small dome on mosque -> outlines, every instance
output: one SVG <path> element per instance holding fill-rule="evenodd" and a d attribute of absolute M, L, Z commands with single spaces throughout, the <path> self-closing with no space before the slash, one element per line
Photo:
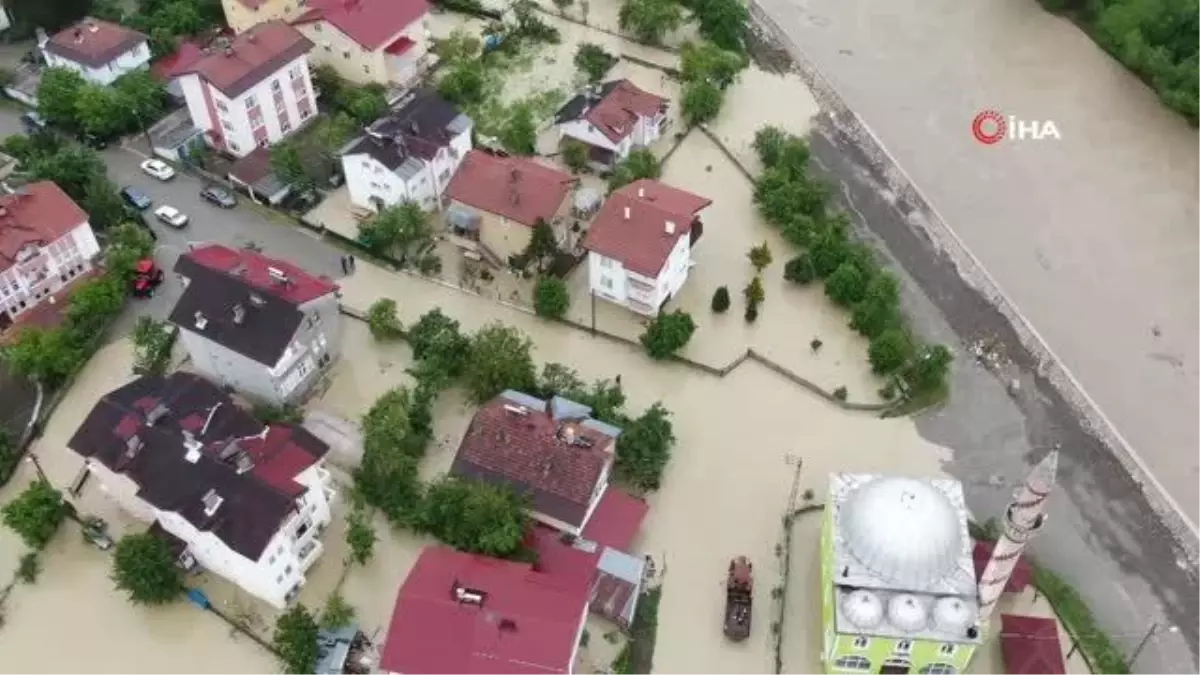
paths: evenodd
<path fill-rule="evenodd" d="M 880 477 L 862 485 L 846 498 L 839 517 L 841 534 L 851 555 L 876 576 L 903 588 L 922 588 L 943 578 L 954 569 L 963 550 L 962 515 L 946 495 L 927 481 L 903 477 Z"/>
<path fill-rule="evenodd" d="M 970 626 L 974 624 L 976 619 L 976 614 L 973 608 L 961 598 L 955 597 L 944 597 L 937 600 L 933 609 L 933 622 L 938 629 L 947 633 L 964 634 Z"/>
<path fill-rule="evenodd" d="M 874 627 L 882 622 L 884 615 L 883 603 L 876 594 L 866 590 L 859 589 L 851 592 L 844 597 L 842 604 L 843 617 L 856 627 L 865 629 Z"/>
<path fill-rule="evenodd" d="M 913 632 L 923 629 L 927 624 L 927 614 L 926 609 L 919 599 L 910 594 L 897 594 L 890 599 L 887 609 L 888 622 L 897 629 L 907 632 Z"/>

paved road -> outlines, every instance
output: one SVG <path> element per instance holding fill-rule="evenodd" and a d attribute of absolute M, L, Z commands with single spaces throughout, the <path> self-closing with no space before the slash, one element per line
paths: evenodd
<path fill-rule="evenodd" d="M 957 451 L 947 469 L 964 481 L 969 504 L 976 513 L 997 513 L 1031 461 L 1053 444 L 1062 444 L 1061 488 L 1051 503 L 1052 527 L 1033 545 L 1038 557 L 1076 585 L 1120 648 L 1129 655 L 1153 624 L 1179 627 L 1156 634 L 1134 665 L 1139 672 L 1197 672 L 1197 576 L 1128 473 L 1045 379 L 1007 320 L 961 276 L 954 263 L 914 224 L 934 218 L 924 205 L 897 193 L 894 166 L 865 155 L 862 140 L 842 133 L 857 112 L 1004 287 L 1058 351 L 1085 346 L 1091 353 L 1067 364 L 1080 370 L 1099 353 L 1102 367 L 1084 385 L 1101 389 L 1113 383 L 1131 425 L 1155 435 L 1146 458 L 1187 506 L 1195 507 L 1196 413 L 1194 374 L 1196 341 L 1196 139 L 1114 66 L 1102 86 L 1089 79 L 1102 56 L 1090 42 L 1057 36 L 1058 41 L 1086 50 L 1082 61 L 1045 55 L 1046 17 L 1031 3 L 907 2 L 884 5 L 853 0 L 758 0 L 799 48 L 796 55 L 828 76 L 854 112 L 840 109 L 829 99 L 813 140 L 814 157 L 843 189 L 842 200 L 911 277 L 904 302 L 925 333 L 960 347 L 995 338 L 1014 363 L 998 378 L 960 352 L 949 406 L 918 421 L 922 434 Z M 968 133 L 975 109 L 1018 101 L 1032 90 L 1062 104 L 1043 116 L 1077 130 L 1108 126 L 1107 132 L 1053 146 L 976 147 Z M 1148 353 L 1128 349 L 1134 333 L 1163 342 Z M 1137 126 L 1133 107 L 1158 124 L 1159 136 Z M 1160 371 L 1156 352 L 1168 353 L 1183 365 Z M 1036 118 L 1038 108 L 1030 103 L 1010 112 Z M 1005 390 L 1010 377 L 1022 385 L 1014 396 Z M 1026 13 L 1016 24 L 1005 13 Z M 1058 101 L 1075 97 L 1081 106 Z"/>
<path fill-rule="evenodd" d="M 111 147 L 102 153 L 111 180 L 118 186 L 134 185 L 145 192 L 155 202 L 150 211 L 163 204 L 174 206 L 190 217 L 190 224 L 181 231 L 155 222 L 150 225 L 159 236 L 155 257 L 161 267 L 168 272 L 165 283 L 152 299 L 134 301 L 133 311 L 124 313 L 113 330 L 115 335 L 125 334 L 142 313 L 164 318 L 178 298 L 182 288 L 170 272 L 177 258 L 193 242 L 217 242 L 232 246 L 257 245 L 265 254 L 288 260 L 312 272 L 338 278 L 342 276 L 339 260 L 340 252 L 313 234 L 288 222 L 283 216 L 258 207 L 242 197 L 237 208 L 229 210 L 221 209 L 202 200 L 198 194 L 205 183 L 194 177 L 181 173 L 171 181 L 161 182 L 143 173 L 138 165 L 145 159 L 145 146 L 139 147 L 139 139 L 131 139 L 130 147 Z M 0 108 L 0 134 L 21 133 L 17 112 L 9 108 Z"/>

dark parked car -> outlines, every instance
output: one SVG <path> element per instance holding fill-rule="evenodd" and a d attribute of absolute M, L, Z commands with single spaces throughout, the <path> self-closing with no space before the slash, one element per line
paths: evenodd
<path fill-rule="evenodd" d="M 145 210 L 152 204 L 152 200 L 144 193 L 135 187 L 127 186 L 120 189 L 120 194 L 126 203 L 139 210 Z"/>
<path fill-rule="evenodd" d="M 108 147 L 108 141 L 102 137 L 87 133 L 81 133 L 77 135 L 77 140 L 84 145 L 90 148 L 98 150 L 102 150 Z"/>
<path fill-rule="evenodd" d="M 236 206 L 237 202 L 236 197 L 229 191 L 223 188 L 215 186 L 208 186 L 201 190 L 200 196 L 207 201 L 223 208 L 232 208 Z"/>
<path fill-rule="evenodd" d="M 36 112 L 30 111 L 21 115 L 20 120 L 23 127 L 27 133 L 35 133 L 47 129 L 48 124 L 44 118 Z"/>

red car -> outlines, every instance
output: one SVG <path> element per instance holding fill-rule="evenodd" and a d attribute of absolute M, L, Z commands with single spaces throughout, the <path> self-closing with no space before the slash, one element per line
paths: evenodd
<path fill-rule="evenodd" d="M 138 297 L 152 297 L 155 290 L 164 280 L 164 272 L 150 259 L 143 259 L 138 262 L 135 268 L 135 276 L 133 282 L 133 296 Z"/>

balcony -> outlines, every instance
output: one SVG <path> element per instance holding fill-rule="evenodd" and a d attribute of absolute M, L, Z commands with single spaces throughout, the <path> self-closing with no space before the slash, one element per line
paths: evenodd
<path fill-rule="evenodd" d="M 654 282 L 645 279 L 645 278 L 631 274 L 627 274 L 627 281 L 630 289 L 642 292 L 643 293 L 653 293 L 656 287 Z"/>
<path fill-rule="evenodd" d="M 323 552 L 323 545 L 318 539 L 313 539 L 301 547 L 297 554 L 299 560 L 300 570 L 303 572 L 307 572 L 320 556 Z"/>
<path fill-rule="evenodd" d="M 630 295 L 627 299 L 627 306 L 632 310 L 640 314 L 648 316 L 654 316 L 657 312 L 658 309 L 647 303 L 637 300 Z"/>

